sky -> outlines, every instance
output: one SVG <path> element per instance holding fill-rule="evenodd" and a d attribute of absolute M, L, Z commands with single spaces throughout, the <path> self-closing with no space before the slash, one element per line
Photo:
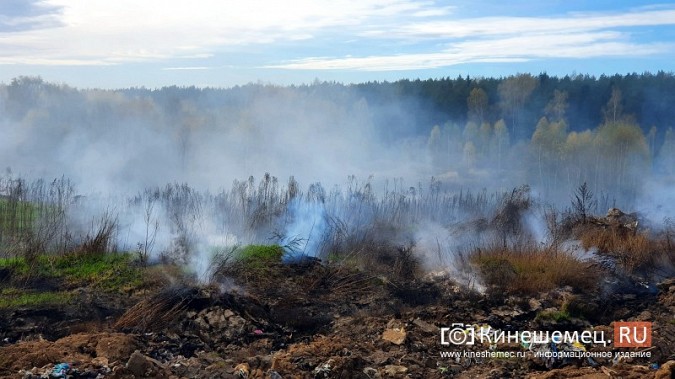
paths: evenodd
<path fill-rule="evenodd" d="M 347 83 L 386 80 L 472 76 L 497 77 L 526 72 L 554 75 L 580 74 L 607 75 L 675 70 L 675 2 L 600 0 L 489 1 L 483 0 L 431 1 L 389 0 L 299 0 L 295 1 L 261 0 L 233 1 L 217 0 L 0 0 L 0 82 L 7 83 L 17 76 L 39 76 L 48 81 L 84 88 L 108 88 L 181 86 L 224 87 L 260 82 L 283 85 L 311 83 L 316 80 Z"/>

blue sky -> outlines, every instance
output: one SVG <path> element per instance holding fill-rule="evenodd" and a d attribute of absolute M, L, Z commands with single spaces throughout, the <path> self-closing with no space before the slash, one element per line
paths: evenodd
<path fill-rule="evenodd" d="M 561 75 L 579 73 L 592 75 L 652 71 L 675 71 L 675 3 L 662 2 L 601 0 L 503 1 L 471 0 L 448 1 L 372 0 L 303 0 L 288 2 L 273 0 L 226 1 L 222 0 L 1 0 L 0 5 L 0 81 L 7 83 L 14 77 L 22 75 L 41 75 L 45 80 L 89 88 L 96 87 L 111 88 L 142 86 L 152 88 L 170 85 L 190 85 L 225 87 L 252 82 L 283 84 L 311 83 L 314 79 L 346 82 L 466 76 L 504 76 L 521 72 Z"/>

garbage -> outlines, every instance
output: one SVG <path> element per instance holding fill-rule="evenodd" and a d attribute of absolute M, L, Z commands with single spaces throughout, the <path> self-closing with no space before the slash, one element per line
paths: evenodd
<path fill-rule="evenodd" d="M 402 345 L 405 341 L 407 337 L 407 333 L 403 325 L 400 321 L 396 320 L 391 320 L 388 324 L 386 329 L 382 335 L 382 339 L 390 342 L 396 345 Z"/>
<path fill-rule="evenodd" d="M 238 377 L 244 379 L 248 378 L 250 374 L 250 367 L 248 363 L 241 363 L 234 368 L 234 374 Z"/>
<path fill-rule="evenodd" d="M 334 365 L 334 361 L 333 359 L 329 359 L 329 360 L 322 364 L 318 366 L 314 369 L 314 377 L 317 378 L 326 378 L 330 377 L 330 374 Z"/>
<path fill-rule="evenodd" d="M 277 371 L 269 370 L 267 373 L 267 379 L 282 379 L 282 377 Z"/>
<path fill-rule="evenodd" d="M 49 375 L 50 378 L 66 378 L 67 373 L 70 368 L 70 364 L 66 363 L 59 363 L 54 367 L 52 371 Z"/>

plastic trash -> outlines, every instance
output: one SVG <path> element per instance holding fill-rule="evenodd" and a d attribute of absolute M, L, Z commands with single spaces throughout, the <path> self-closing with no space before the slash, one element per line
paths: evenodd
<path fill-rule="evenodd" d="M 333 359 L 329 359 L 329 360 L 322 364 L 318 366 L 314 369 L 314 374 L 315 378 L 319 378 L 323 377 L 326 378 L 331 376 L 330 373 L 331 375 L 332 368 L 334 364 L 334 360 Z"/>
<path fill-rule="evenodd" d="M 51 378 L 65 378 L 67 377 L 67 373 L 70 368 L 70 364 L 66 363 L 58 363 L 53 369 L 49 376 Z"/>

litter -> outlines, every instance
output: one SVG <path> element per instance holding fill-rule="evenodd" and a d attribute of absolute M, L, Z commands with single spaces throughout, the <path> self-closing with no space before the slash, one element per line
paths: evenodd
<path fill-rule="evenodd" d="M 67 377 L 67 373 L 71 366 L 67 363 L 59 363 L 54 367 L 52 371 L 49 375 L 50 378 L 65 378 Z"/>

